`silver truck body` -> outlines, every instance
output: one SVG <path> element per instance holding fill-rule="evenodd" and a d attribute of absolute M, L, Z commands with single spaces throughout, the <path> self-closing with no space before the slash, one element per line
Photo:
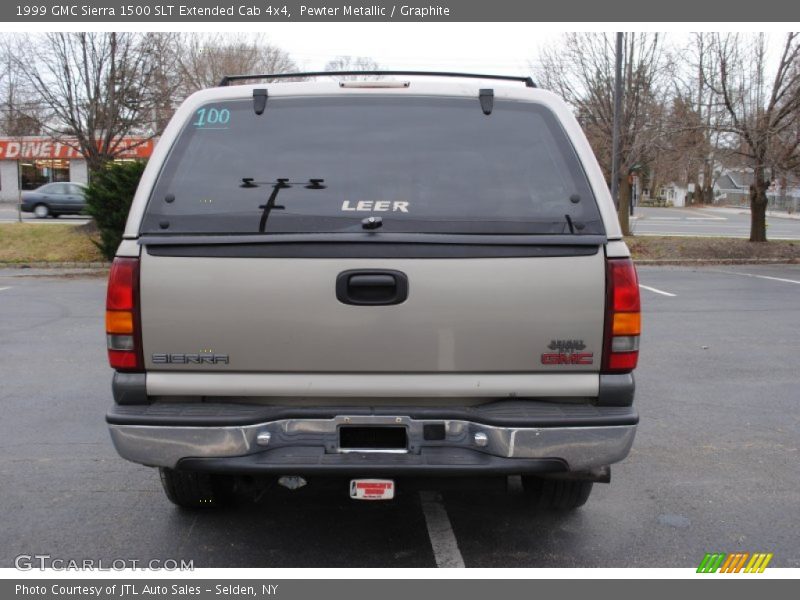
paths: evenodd
<path fill-rule="evenodd" d="M 115 406 L 107 416 L 114 445 L 124 458 L 155 467 L 226 473 L 386 475 L 445 475 L 577 473 L 592 477 L 628 454 L 636 431 L 632 374 L 601 373 L 607 324 L 607 260 L 629 257 L 603 175 L 579 126 L 567 106 L 550 92 L 513 85 L 493 84 L 494 103 L 537 106 L 553 115 L 577 156 L 602 221 L 602 235 L 544 236 L 542 243 L 563 249 L 505 255 L 467 251 L 463 257 L 397 255 L 269 254 L 207 251 L 219 241 L 202 234 L 169 236 L 143 230 L 159 177 L 192 116 L 211 103 L 252 100 L 255 90 L 268 89 L 266 115 L 283 100 L 318 98 L 351 99 L 454 98 L 476 100 L 482 86 L 475 82 L 412 81 L 408 87 L 344 87 L 335 82 L 246 85 L 218 88 L 195 93 L 180 107 L 155 149 L 136 194 L 118 256 L 139 259 L 139 316 L 143 369 L 115 374 Z M 401 272 L 408 282 L 407 299 L 392 305 L 353 305 L 339 300 L 334 286 L 341 272 Z M 403 448 L 354 448 L 341 445 L 340 430 L 349 426 L 404 428 Z M 565 364 L 548 361 L 546 356 L 572 356 L 578 349 L 588 359 Z M 520 238 L 514 247 L 537 246 L 536 240 Z M 398 235 L 404 247 L 414 244 L 415 235 Z"/>

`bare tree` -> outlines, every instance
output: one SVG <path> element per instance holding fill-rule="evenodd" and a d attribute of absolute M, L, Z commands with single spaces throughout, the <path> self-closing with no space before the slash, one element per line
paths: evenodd
<path fill-rule="evenodd" d="M 674 183 L 685 184 L 697 182 L 699 166 L 702 162 L 703 133 L 705 129 L 700 122 L 700 117 L 690 98 L 679 92 L 665 102 L 661 124 L 661 129 L 655 137 L 647 166 L 649 186 L 657 194 L 662 184 Z"/>
<path fill-rule="evenodd" d="M 712 48 L 714 63 L 710 67 L 718 70 L 718 80 L 707 79 L 707 84 L 723 106 L 728 118 L 721 130 L 734 137 L 736 150 L 748 161 L 753 170 L 753 180 L 750 187 L 751 223 L 750 242 L 766 242 L 766 212 L 768 201 L 767 193 L 773 181 L 784 172 L 800 162 L 800 138 L 797 134 L 797 127 L 800 116 L 800 36 L 796 31 L 785 35 L 774 62 L 770 60 L 769 41 L 765 33 L 747 37 L 740 34 L 714 34 Z"/>
<path fill-rule="evenodd" d="M 701 71 L 708 60 L 706 34 L 700 32 L 689 49 L 682 49 L 685 57 L 683 66 L 688 76 L 684 77 L 677 73 L 673 80 L 673 90 L 667 104 L 663 133 L 658 144 L 657 155 L 661 162 L 659 174 L 667 179 L 694 189 L 686 200 L 692 203 L 712 204 L 714 197 L 714 187 L 720 164 L 730 165 L 730 152 L 724 143 L 725 139 L 719 128 L 723 120 L 719 107 L 708 90 L 705 79 L 706 75 Z"/>
<path fill-rule="evenodd" d="M 670 174 L 675 181 L 694 188 L 688 199 L 692 203 L 712 204 L 716 164 L 725 153 L 720 144 L 721 137 L 718 128 L 720 121 L 720 111 L 707 84 L 707 77 L 713 82 L 717 76 L 714 70 L 707 68 L 711 61 L 709 54 L 710 38 L 708 33 L 700 32 L 692 35 L 690 42 L 678 50 L 681 60 L 676 63 L 663 145 Z"/>
<path fill-rule="evenodd" d="M 381 69 L 381 66 L 374 60 L 368 57 L 358 56 L 339 56 L 326 63 L 324 70 L 327 71 L 376 71 Z M 363 80 L 376 79 L 376 76 L 368 76 L 350 75 L 338 77 L 343 80 Z"/>
<path fill-rule="evenodd" d="M 297 70 L 297 65 L 285 51 L 268 43 L 264 36 L 208 34 L 186 34 L 180 41 L 180 50 L 177 54 L 177 62 L 180 72 L 182 94 L 187 95 L 195 91 L 217 85 L 222 78 L 227 75 L 287 73 Z"/>
<path fill-rule="evenodd" d="M 151 110 L 150 122 L 155 135 L 160 135 L 168 123 L 180 103 L 184 98 L 180 67 L 176 57 L 180 55 L 182 49 L 181 42 L 182 36 L 178 33 L 148 33 L 146 50 L 149 54 L 149 60 L 152 68 L 150 80 L 148 104 Z"/>
<path fill-rule="evenodd" d="M 610 180 L 613 125 L 613 105 L 615 47 L 613 34 L 597 33 L 569 33 L 564 35 L 562 43 L 543 52 L 538 65 L 533 67 L 537 77 L 543 86 L 557 93 L 573 106 L 606 175 Z M 619 217 L 624 234 L 630 234 L 629 213 L 632 191 L 632 174 L 641 170 L 649 160 L 662 132 L 664 85 L 669 66 L 660 34 L 626 33 L 624 37 L 623 80 L 623 97 L 620 144 L 620 186 Z"/>
<path fill-rule="evenodd" d="M 42 111 L 41 107 L 28 87 L 16 63 L 9 39 L 4 38 L 0 44 L 0 132 L 7 136 L 17 138 L 32 135 L 38 135 L 42 132 L 39 123 Z"/>
<path fill-rule="evenodd" d="M 55 138 L 80 149 L 90 170 L 95 171 L 127 149 L 122 138 L 131 135 L 153 135 L 146 125 L 150 115 L 150 85 L 153 70 L 147 35 L 110 32 L 82 32 L 78 33 L 54 33 L 18 39 L 20 47 L 14 54 L 16 65 L 46 109 L 38 122 L 42 129 Z M 36 56 L 44 56 L 47 60 L 30 60 Z"/>
<path fill-rule="evenodd" d="M 714 195 L 713 191 L 717 170 L 717 166 L 721 161 L 725 161 L 730 154 L 724 144 L 724 137 L 719 127 L 725 118 L 710 88 L 716 84 L 719 75 L 717 70 L 707 67 L 714 62 L 710 52 L 712 42 L 710 34 L 702 32 L 694 33 L 694 45 L 692 70 L 696 73 L 696 77 L 692 82 L 692 87 L 696 89 L 695 106 L 702 133 L 698 138 L 700 142 L 695 149 L 700 151 L 698 157 L 702 162 L 702 182 L 698 182 L 699 200 L 705 204 L 712 204 Z"/>

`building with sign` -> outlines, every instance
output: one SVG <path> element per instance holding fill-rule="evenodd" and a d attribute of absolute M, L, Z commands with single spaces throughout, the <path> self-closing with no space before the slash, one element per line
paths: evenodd
<path fill-rule="evenodd" d="M 20 190 L 34 189 L 46 183 L 68 181 L 80 183 L 88 183 L 89 175 L 86 161 L 74 141 L 68 140 L 57 140 L 45 137 L 22 137 L 20 138 L 0 138 L 0 201 L 14 202 L 18 200 Z M 131 137 L 122 139 L 120 145 L 122 149 L 117 156 L 117 160 L 133 160 L 150 158 L 155 140 Z"/>

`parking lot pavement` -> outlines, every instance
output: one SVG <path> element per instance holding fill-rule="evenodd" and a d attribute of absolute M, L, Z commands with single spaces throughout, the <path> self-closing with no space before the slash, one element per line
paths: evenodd
<path fill-rule="evenodd" d="M 443 491 L 441 495 L 406 491 L 391 503 L 358 503 L 348 499 L 343 488 L 318 487 L 314 481 L 297 493 L 281 489 L 230 509 L 194 513 L 177 511 L 163 496 L 155 471 L 117 459 L 102 419 L 111 399 L 103 329 L 104 279 L 72 275 L 66 278 L 20 277 L 21 271 L 0 271 L 0 404 L 4 411 L 0 426 L 0 515 L 0 566 L 9 567 L 18 554 L 45 553 L 66 559 L 193 559 L 195 567 L 404 567 L 461 564 L 472 567 L 696 566 L 706 552 L 758 551 L 775 553 L 771 566 L 800 567 L 800 455 L 800 375 L 796 365 L 800 333 L 800 266 L 773 265 L 706 268 L 640 268 L 644 325 L 636 402 L 642 419 L 632 453 L 626 461 L 612 468 L 612 485 L 597 484 L 587 505 L 574 513 L 532 512 L 519 493 Z"/>
<path fill-rule="evenodd" d="M 634 235 L 692 236 L 749 238 L 750 230 L 750 215 L 747 209 L 738 210 L 710 208 L 660 208 L 638 207 L 635 211 L 635 219 L 631 221 L 631 228 Z M 777 216 L 767 216 L 767 237 L 772 240 L 800 240 L 800 219 Z"/>

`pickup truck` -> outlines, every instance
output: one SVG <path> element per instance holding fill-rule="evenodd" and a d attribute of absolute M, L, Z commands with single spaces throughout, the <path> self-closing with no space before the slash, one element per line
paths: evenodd
<path fill-rule="evenodd" d="M 278 482 L 291 489 L 320 478 L 348 481 L 353 499 L 389 499 L 406 479 L 436 483 L 520 479 L 532 508 L 572 509 L 585 504 L 594 482 L 609 482 L 611 465 L 628 456 L 639 418 L 632 404 L 641 325 L 638 281 L 603 174 L 576 119 L 562 100 L 523 77 L 441 74 L 430 80 L 410 72 L 385 72 L 373 80 L 274 81 L 284 76 L 226 77 L 220 86 L 195 93 L 180 106 L 158 143 L 141 179 L 109 277 L 106 324 L 114 403 L 106 418 L 114 445 L 123 458 L 159 469 L 166 496 L 179 507 L 194 508 L 224 505 L 246 481 Z"/>

